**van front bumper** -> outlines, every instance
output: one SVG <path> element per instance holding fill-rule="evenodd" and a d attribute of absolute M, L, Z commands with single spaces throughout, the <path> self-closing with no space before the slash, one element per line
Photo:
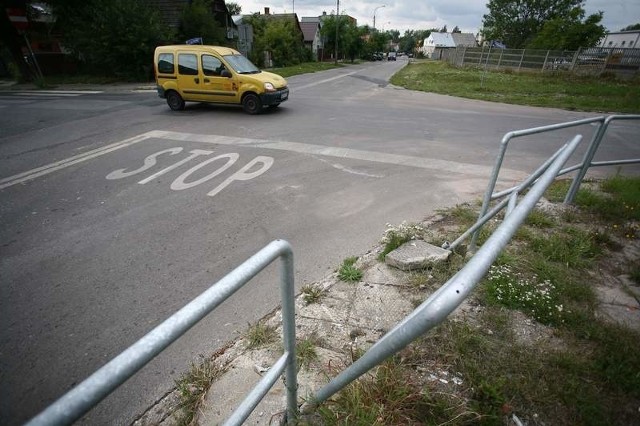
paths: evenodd
<path fill-rule="evenodd" d="M 166 98 L 165 90 L 162 86 L 158 85 L 157 86 L 157 92 L 159 97 L 162 98 Z"/>
<path fill-rule="evenodd" d="M 280 90 L 263 94 L 260 96 L 262 104 L 266 106 L 278 104 L 287 100 L 289 96 L 289 88 L 285 88 Z"/>

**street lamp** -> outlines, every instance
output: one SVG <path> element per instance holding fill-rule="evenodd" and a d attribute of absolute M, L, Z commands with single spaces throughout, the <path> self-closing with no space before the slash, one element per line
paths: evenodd
<path fill-rule="evenodd" d="M 376 27 L 375 20 L 376 22 L 376 13 L 377 9 L 385 7 L 387 5 L 382 5 L 375 8 L 374 7 L 373 18 L 373 27 L 374 31 Z"/>

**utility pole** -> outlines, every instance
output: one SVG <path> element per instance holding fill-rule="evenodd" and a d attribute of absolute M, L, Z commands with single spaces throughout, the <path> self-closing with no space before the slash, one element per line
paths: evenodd
<path fill-rule="evenodd" d="M 338 61 L 338 34 L 339 14 L 339 0 L 337 0 L 336 19 L 335 26 L 336 24 L 336 30 L 335 39 L 334 50 L 335 48 L 334 55 L 335 65 L 337 65 Z"/>

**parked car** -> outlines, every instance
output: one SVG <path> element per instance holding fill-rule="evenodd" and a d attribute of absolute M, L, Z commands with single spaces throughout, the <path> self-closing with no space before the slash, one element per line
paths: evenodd
<path fill-rule="evenodd" d="M 383 56 L 382 53 L 376 52 L 375 51 L 372 55 L 372 60 L 375 61 L 379 61 L 383 60 Z"/>
<path fill-rule="evenodd" d="M 397 57 L 397 55 L 395 51 L 390 51 L 387 56 L 387 60 L 390 61 L 396 61 Z"/>

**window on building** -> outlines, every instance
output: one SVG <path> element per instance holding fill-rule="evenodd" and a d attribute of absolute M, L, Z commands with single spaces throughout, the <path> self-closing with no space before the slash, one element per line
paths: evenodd
<path fill-rule="evenodd" d="M 626 42 L 624 41 L 622 41 L 621 46 L 624 47 Z"/>
<path fill-rule="evenodd" d="M 611 46 L 612 46 L 613 42 L 611 41 L 609 41 L 608 45 Z"/>

